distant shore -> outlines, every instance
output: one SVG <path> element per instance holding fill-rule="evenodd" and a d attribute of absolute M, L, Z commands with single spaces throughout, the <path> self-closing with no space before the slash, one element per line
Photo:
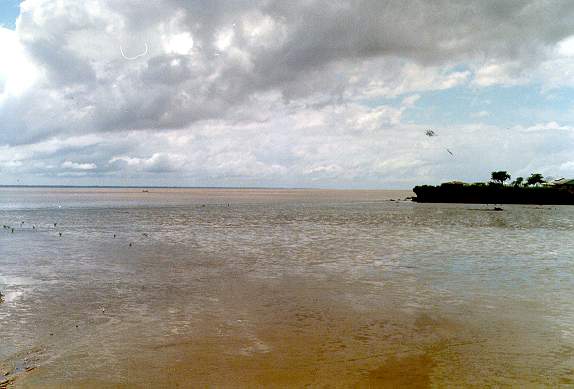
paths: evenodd
<path fill-rule="evenodd" d="M 439 186 L 422 185 L 414 187 L 413 190 L 417 196 L 412 201 L 423 203 L 470 203 L 493 204 L 531 204 L 574 205 L 574 193 L 573 189 L 538 186 L 531 187 L 517 186 L 512 186 L 497 184 L 458 184 L 446 183 Z"/>

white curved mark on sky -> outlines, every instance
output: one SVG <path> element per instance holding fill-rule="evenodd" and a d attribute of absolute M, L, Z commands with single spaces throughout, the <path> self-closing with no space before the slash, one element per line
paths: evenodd
<path fill-rule="evenodd" d="M 146 42 L 144 42 L 145 46 L 145 50 L 144 52 L 132 57 L 130 57 L 126 56 L 121 46 L 120 45 L 120 50 L 121 54 L 125 59 L 130 60 L 134 60 L 140 57 L 147 55 L 149 50 L 148 46 Z"/>

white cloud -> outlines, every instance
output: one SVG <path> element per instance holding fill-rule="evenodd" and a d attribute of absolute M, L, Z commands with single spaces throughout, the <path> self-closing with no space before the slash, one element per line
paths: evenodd
<path fill-rule="evenodd" d="M 454 70 L 449 66 L 445 67 L 433 66 L 422 66 L 418 64 L 402 60 L 379 58 L 365 61 L 351 70 L 349 77 L 349 85 L 347 89 L 349 97 L 361 99 L 383 97 L 395 97 L 409 93 L 436 90 L 443 90 L 466 84 L 470 78 L 471 72 Z"/>
<path fill-rule="evenodd" d="M 540 123 L 520 129 L 520 131 L 525 132 L 540 132 L 556 130 L 568 131 L 572 131 L 573 129 L 572 127 L 564 125 L 561 125 L 555 121 L 551 121 L 551 122 L 544 123 Z"/>
<path fill-rule="evenodd" d="M 166 52 L 170 54 L 188 55 L 192 53 L 194 45 L 193 37 L 187 32 L 182 32 L 169 36 L 165 38 L 165 44 Z"/>
<path fill-rule="evenodd" d="M 486 87 L 496 85 L 518 85 L 528 82 L 528 77 L 523 72 L 523 65 L 519 62 L 512 63 L 490 63 L 482 66 L 476 70 L 473 83 L 481 87 Z"/>
<path fill-rule="evenodd" d="M 412 95 L 405 97 L 402 101 L 402 106 L 406 108 L 414 106 L 421 96 L 418 94 L 414 94 L 416 95 Z"/>
<path fill-rule="evenodd" d="M 172 172 L 182 170 L 184 167 L 185 161 L 185 157 L 175 154 L 155 153 L 147 158 L 132 157 L 126 156 L 113 157 L 109 160 L 109 164 L 122 163 L 126 164 L 128 168 L 146 172 L 159 173 Z"/>
<path fill-rule="evenodd" d="M 574 57 L 574 36 L 570 36 L 560 41 L 556 46 L 557 52 L 559 56 L 566 57 Z"/>
<path fill-rule="evenodd" d="M 225 28 L 216 35 L 215 46 L 218 50 L 223 51 L 224 51 L 230 48 L 231 44 L 233 43 L 234 35 L 234 31 L 230 28 Z"/>
<path fill-rule="evenodd" d="M 19 40 L 18 36 L 14 31 L 0 27 L 0 48 L 1 52 L 0 69 L 0 105 L 5 98 L 14 97 L 18 97 L 24 93 L 35 83 L 39 76 L 39 71 L 31 62 Z"/>
<path fill-rule="evenodd" d="M 477 118 L 484 118 L 490 116 L 490 113 L 488 111 L 482 110 L 483 111 L 473 112 L 471 115 L 472 117 Z"/>
<path fill-rule="evenodd" d="M 61 165 L 61 167 L 65 169 L 80 170 L 93 170 L 97 168 L 97 165 L 93 163 L 80 163 L 69 161 L 64 161 Z"/>

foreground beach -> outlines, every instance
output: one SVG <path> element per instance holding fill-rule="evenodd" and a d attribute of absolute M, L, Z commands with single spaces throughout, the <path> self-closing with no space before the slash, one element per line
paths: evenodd
<path fill-rule="evenodd" d="M 0 223 L 17 227 L 14 233 L 0 230 L 0 289 L 7 300 L 0 305 L 0 379 L 17 387 L 168 387 L 207 386 L 232 387 L 357 386 L 361 387 L 504 386 L 566 386 L 574 384 L 574 271 L 570 263 L 574 255 L 574 208 L 566 206 L 505 206 L 505 212 L 477 212 L 482 206 L 459 204 L 419 204 L 397 200 L 413 195 L 409 192 L 377 191 L 189 190 L 85 189 L 1 189 L 0 194 Z"/>

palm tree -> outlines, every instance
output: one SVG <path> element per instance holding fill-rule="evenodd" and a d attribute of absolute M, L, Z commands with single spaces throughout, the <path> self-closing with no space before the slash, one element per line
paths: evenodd
<path fill-rule="evenodd" d="M 541 184 L 545 182 L 542 175 L 539 173 L 534 173 L 527 179 L 526 184 L 527 186 Z"/>
<path fill-rule="evenodd" d="M 503 183 L 511 178 L 510 174 L 509 174 L 505 171 L 495 171 L 491 173 L 491 180 L 500 184 L 504 184 Z"/>
<path fill-rule="evenodd" d="M 522 177 L 518 177 L 512 182 L 511 186 L 512 185 L 516 187 L 522 186 L 523 182 L 524 182 L 524 178 Z"/>

